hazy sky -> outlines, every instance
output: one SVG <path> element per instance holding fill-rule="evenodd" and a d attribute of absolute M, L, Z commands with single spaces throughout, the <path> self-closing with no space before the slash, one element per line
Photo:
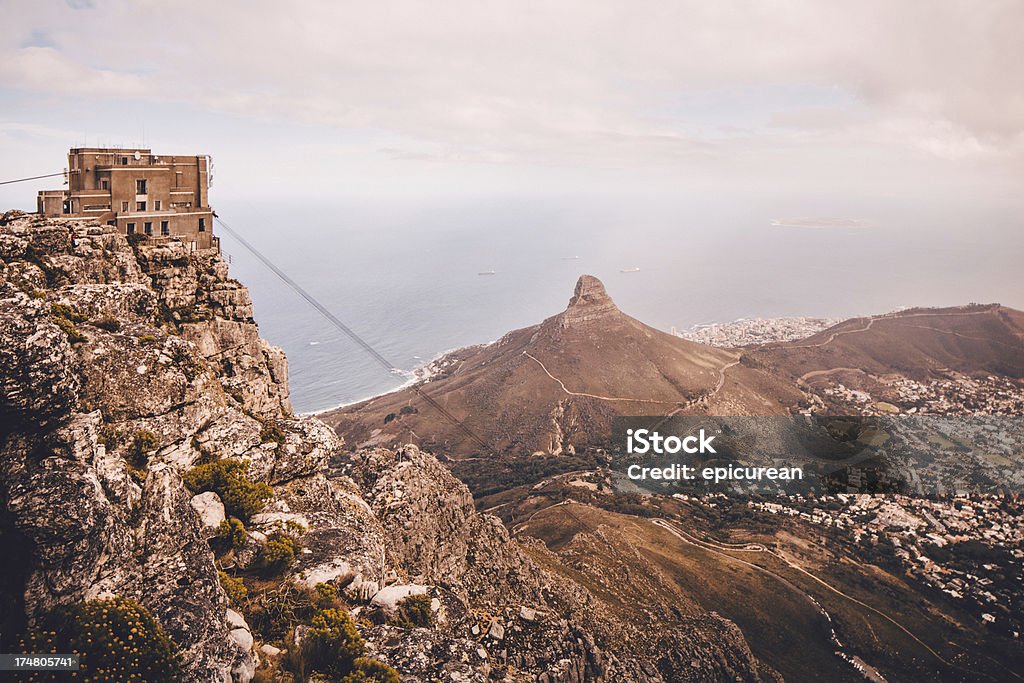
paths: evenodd
<path fill-rule="evenodd" d="M 1024 173 L 1024 1 L 947 1 L 769 2 L 567 1 L 365 2 L 31 0 L 0 3 L 4 37 L 0 50 L 0 180 L 61 170 L 68 146 L 146 144 L 163 153 L 210 153 L 216 165 L 213 198 L 279 197 L 308 200 L 355 195 L 404 196 L 526 192 L 695 191 L 908 197 L 921 201 L 961 194 L 966 202 L 1013 202 Z M 0 186 L 0 206 L 33 206 L 35 185 Z"/>

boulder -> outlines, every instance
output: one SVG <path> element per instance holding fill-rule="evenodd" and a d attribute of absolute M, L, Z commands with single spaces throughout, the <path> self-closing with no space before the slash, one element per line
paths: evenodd
<path fill-rule="evenodd" d="M 210 491 L 199 494 L 193 497 L 190 502 L 191 507 L 195 510 L 198 515 L 201 522 L 205 527 L 213 529 L 218 528 L 222 522 L 226 519 L 224 506 L 219 496 L 214 492 Z"/>
<path fill-rule="evenodd" d="M 372 598 L 370 602 L 372 606 L 382 609 L 387 613 L 394 613 L 397 609 L 397 604 L 407 597 L 414 595 L 426 595 L 429 587 L 415 584 L 399 584 L 386 587 L 377 592 Z"/>

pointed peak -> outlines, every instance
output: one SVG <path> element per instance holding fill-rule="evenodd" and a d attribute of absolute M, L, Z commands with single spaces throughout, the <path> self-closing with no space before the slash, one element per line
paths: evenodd
<path fill-rule="evenodd" d="M 618 311 L 617 307 L 608 295 L 602 282 L 596 277 L 585 274 L 578 279 L 573 296 L 570 300 L 567 309 L 562 315 L 562 326 L 567 327 L 572 324 L 583 323 Z"/>
<path fill-rule="evenodd" d="M 602 304 L 611 301 L 602 282 L 595 276 L 584 274 L 578 279 L 573 296 L 570 300 L 569 307 L 575 306 L 593 304 Z"/>

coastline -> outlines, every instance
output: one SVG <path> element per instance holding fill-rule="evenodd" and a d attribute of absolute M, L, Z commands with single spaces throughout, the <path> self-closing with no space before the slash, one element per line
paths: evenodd
<path fill-rule="evenodd" d="M 463 351 L 495 343 L 495 340 L 487 342 L 456 347 L 441 352 L 422 365 L 407 371 L 403 370 L 401 374 L 407 377 L 406 381 L 391 389 L 355 400 L 342 402 L 333 406 L 321 409 L 296 413 L 296 417 L 315 417 L 351 406 L 368 402 L 403 390 L 418 384 L 425 384 L 447 368 L 449 363 L 442 363 L 446 358 Z"/>

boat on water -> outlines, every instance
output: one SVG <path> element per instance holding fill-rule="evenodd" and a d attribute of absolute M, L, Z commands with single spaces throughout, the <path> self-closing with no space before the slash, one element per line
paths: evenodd
<path fill-rule="evenodd" d="M 624 269 L 620 269 L 621 274 L 622 273 L 629 273 L 638 272 L 641 270 L 640 267 L 631 267 L 633 268 Z"/>
<path fill-rule="evenodd" d="M 497 271 L 491 270 L 487 271 L 484 271 L 478 272 L 479 277 L 480 276 L 495 275 Z"/>

